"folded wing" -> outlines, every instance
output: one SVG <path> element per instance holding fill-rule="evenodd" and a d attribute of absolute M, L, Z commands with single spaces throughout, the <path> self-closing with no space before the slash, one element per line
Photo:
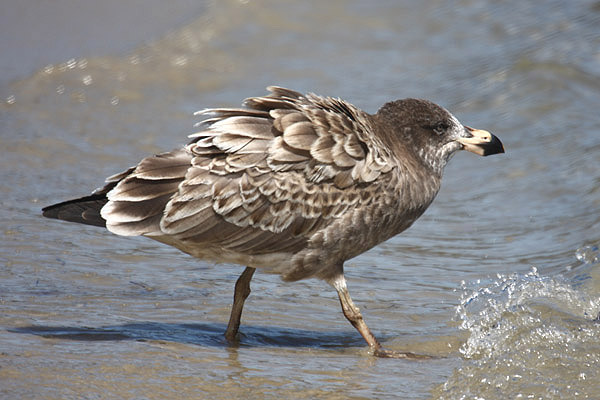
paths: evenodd
<path fill-rule="evenodd" d="M 128 171 L 107 194 L 108 201 L 100 213 L 110 231 L 123 235 L 168 236 L 180 241 L 211 244 L 241 253 L 252 254 L 300 250 L 321 227 L 370 198 L 364 194 L 375 189 L 372 183 L 382 174 L 386 174 L 392 169 L 389 155 L 376 152 L 374 148 L 385 148 L 374 143 L 368 115 L 342 100 L 308 95 L 277 87 L 271 87 L 269 96 L 246 99 L 246 109 L 208 109 L 198 114 L 210 116 L 199 124 L 199 131 L 191 136 L 193 140 L 183 149 L 146 158 L 134 168 Z"/>

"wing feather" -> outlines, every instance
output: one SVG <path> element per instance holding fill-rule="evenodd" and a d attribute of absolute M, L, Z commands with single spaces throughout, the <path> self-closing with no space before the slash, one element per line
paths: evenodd
<path fill-rule="evenodd" d="M 391 170 L 393 163 L 387 154 L 377 154 L 378 143 L 374 143 L 369 115 L 342 100 L 302 94 L 285 88 L 270 87 L 271 95 L 246 99 L 244 108 L 221 108 L 204 110 L 196 114 L 210 116 L 197 124 L 199 130 L 190 136 L 191 142 L 183 149 L 146 158 L 134 168 L 111 177 L 116 184 L 108 194 L 108 202 L 102 210 L 102 217 L 106 219 L 108 228 L 118 234 L 140 234 L 169 236 L 174 240 L 196 245 L 209 244 L 245 254 L 261 254 L 286 251 L 297 252 L 325 226 L 368 199 L 359 193 L 365 186 Z"/>
<path fill-rule="evenodd" d="M 143 159 L 137 166 L 108 178 L 109 185 L 115 186 L 106 195 L 108 201 L 100 211 L 100 215 L 106 222 L 106 227 L 114 233 L 129 236 L 160 233 L 160 222 L 166 205 L 170 199 L 178 190 L 179 185 L 185 176 L 192 160 L 191 155 L 182 149 L 168 153 L 164 153 Z"/>

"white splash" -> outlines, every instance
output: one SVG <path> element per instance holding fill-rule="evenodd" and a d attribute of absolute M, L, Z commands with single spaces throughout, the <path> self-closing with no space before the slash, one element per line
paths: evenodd
<path fill-rule="evenodd" d="M 574 267 L 578 273 L 575 280 L 563 275 L 544 276 L 535 268 L 524 274 L 497 275 L 496 279 L 468 284 L 463 282 L 461 301 L 455 316 L 466 333 L 466 339 L 460 349 L 465 361 L 439 389 L 439 398 L 483 398 L 487 399 L 518 398 L 600 398 L 600 293 L 593 277 L 597 274 L 599 255 L 597 245 L 578 249 L 575 255 L 580 264 Z M 582 271 L 589 277 L 582 282 L 580 278 Z"/>

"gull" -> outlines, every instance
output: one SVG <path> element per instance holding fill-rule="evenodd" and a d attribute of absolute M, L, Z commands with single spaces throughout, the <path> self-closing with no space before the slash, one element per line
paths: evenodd
<path fill-rule="evenodd" d="M 233 263 L 246 267 L 236 282 L 232 309 L 225 336 L 230 343 L 237 340 L 244 302 L 250 293 L 250 282 L 255 271 L 278 274 L 285 282 L 317 277 L 328 282 L 337 292 L 344 315 L 363 337 L 376 357 L 415 358 L 414 353 L 403 353 L 384 349 L 366 324 L 359 309 L 351 299 L 344 274 L 344 263 L 408 228 L 431 204 L 440 188 L 443 169 L 454 153 L 463 149 L 482 156 L 505 152 L 497 137 L 484 130 L 474 129 L 463 124 L 447 110 L 427 100 L 409 98 L 386 103 L 374 114 L 369 114 L 341 99 L 302 93 L 271 85 L 268 95 L 246 99 L 242 108 L 211 108 L 195 113 L 202 118 L 186 146 L 142 159 L 137 165 L 106 179 L 106 185 L 87 196 L 52 205 L 42 209 L 45 217 L 104 227 L 114 234 L 125 236 L 144 236 L 175 247 L 194 257 L 216 263 Z"/>

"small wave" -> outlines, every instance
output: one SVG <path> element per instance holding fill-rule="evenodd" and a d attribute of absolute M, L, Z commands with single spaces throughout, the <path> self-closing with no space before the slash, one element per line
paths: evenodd
<path fill-rule="evenodd" d="M 600 266 L 600 252 L 597 246 L 586 246 L 577 250 L 575 257 L 579 264 L 567 268 L 568 273 L 554 276 L 544 276 L 535 268 L 524 274 L 497 275 L 496 279 L 469 285 L 463 282 L 461 302 L 457 308 L 456 317 L 468 337 L 460 349 L 465 361 L 441 388 L 440 398 L 600 398 L 600 297 L 597 291 L 597 286 L 581 284 L 581 276 L 589 274 Z"/>

